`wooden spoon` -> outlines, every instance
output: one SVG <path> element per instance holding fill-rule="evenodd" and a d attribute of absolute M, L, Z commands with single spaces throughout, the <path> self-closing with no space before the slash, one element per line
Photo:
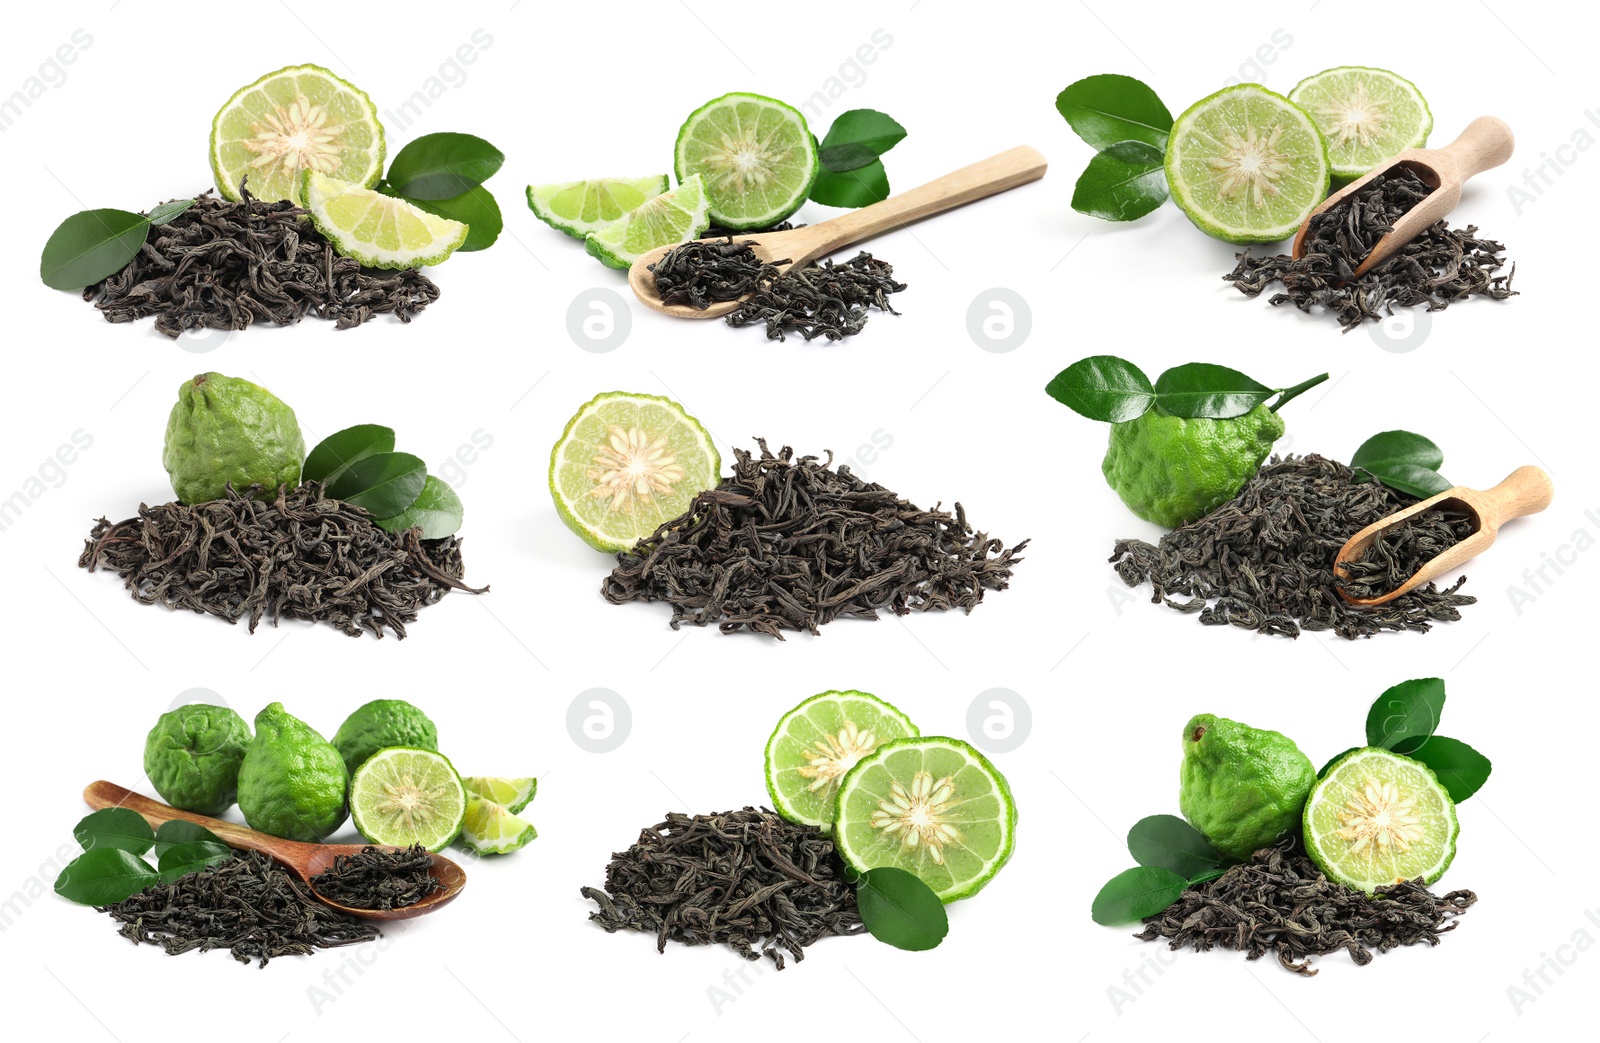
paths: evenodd
<path fill-rule="evenodd" d="M 752 243 L 757 258 L 766 262 L 788 258 L 782 269 L 811 262 L 859 241 L 905 226 L 924 218 L 1041 178 L 1048 163 L 1038 151 L 1026 146 L 1019 146 L 944 176 L 919 187 L 821 223 L 792 230 L 743 236 L 735 233 L 735 241 Z M 629 269 L 629 284 L 638 299 L 652 309 L 677 317 L 705 319 L 727 315 L 737 307 L 738 301 L 715 302 L 703 310 L 686 304 L 664 305 L 657 291 L 651 267 L 674 247 L 668 246 L 649 251 L 635 260 Z"/>
<path fill-rule="evenodd" d="M 465 886 L 466 874 L 457 863 L 437 853 L 433 854 L 430 875 L 444 886 L 415 904 L 391 910 L 352 908 L 333 901 L 315 891 L 311 878 L 331 868 L 336 855 L 357 853 L 366 845 L 305 843 L 275 837 L 239 825 L 174 808 L 103 780 L 91 783 L 84 791 L 84 799 L 91 808 L 123 807 L 139 813 L 154 827 L 173 820 L 192 822 L 209 830 L 231 846 L 260 852 L 280 863 L 304 881 L 319 900 L 331 907 L 352 916 L 376 920 L 402 920 L 435 911 L 455 898 Z"/>
<path fill-rule="evenodd" d="M 1374 178 L 1404 166 L 1416 174 L 1432 191 L 1397 221 L 1391 231 L 1383 235 L 1353 274 L 1358 278 L 1386 260 L 1435 222 L 1450 213 L 1459 202 L 1463 184 L 1474 175 L 1502 164 L 1511 156 L 1514 144 L 1511 130 L 1504 122 L 1494 117 L 1485 116 L 1474 120 L 1453 143 L 1441 149 L 1409 149 L 1400 153 L 1386 166 L 1369 173 L 1329 196 L 1302 224 L 1293 241 L 1292 255 L 1296 260 L 1302 258 L 1311 218 L 1365 187 Z"/>
<path fill-rule="evenodd" d="M 1492 489 L 1480 491 L 1462 487 L 1454 487 L 1395 513 L 1363 529 L 1352 537 L 1339 552 L 1334 569 L 1335 576 L 1342 581 L 1350 578 L 1345 562 L 1360 561 L 1377 538 L 1386 530 L 1419 513 L 1441 505 L 1465 512 L 1473 519 L 1474 533 L 1429 561 L 1396 589 L 1374 598 L 1360 599 L 1352 597 L 1342 585 L 1338 587 L 1340 595 L 1353 604 L 1371 606 L 1384 604 L 1428 582 L 1450 573 L 1491 546 L 1503 522 L 1545 510 L 1553 499 L 1553 485 L 1548 475 L 1538 467 L 1526 465 L 1517 469 Z"/>

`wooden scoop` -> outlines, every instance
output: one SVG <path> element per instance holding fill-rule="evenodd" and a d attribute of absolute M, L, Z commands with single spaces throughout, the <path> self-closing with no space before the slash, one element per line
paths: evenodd
<path fill-rule="evenodd" d="M 435 911 L 455 898 L 465 886 L 466 874 L 457 863 L 437 853 L 433 854 L 430 875 L 444 886 L 415 904 L 391 910 L 353 908 L 332 901 L 315 891 L 311 878 L 331 868 L 336 855 L 358 853 L 364 845 L 311 844 L 278 838 L 235 824 L 171 807 L 106 781 L 95 781 L 84 790 L 84 801 L 93 808 L 122 807 L 140 813 L 153 827 L 176 819 L 203 826 L 233 847 L 256 851 L 269 856 L 299 877 L 324 904 L 352 916 L 376 920 L 402 920 Z"/>
<path fill-rule="evenodd" d="M 1353 274 L 1357 278 L 1389 258 L 1428 227 L 1451 212 L 1459 202 L 1463 184 L 1474 175 L 1502 164 L 1511 156 L 1514 144 L 1511 130 L 1504 122 L 1494 117 L 1485 116 L 1474 120 L 1453 143 L 1441 149 L 1409 149 L 1400 153 L 1386 166 L 1369 173 L 1329 196 L 1302 224 L 1293 241 L 1292 255 L 1296 260 L 1302 257 L 1311 218 L 1365 187 L 1373 179 L 1400 167 L 1409 168 L 1432 190 L 1397 221 L 1391 231 L 1383 235 Z"/>
<path fill-rule="evenodd" d="M 821 223 L 787 231 L 734 236 L 736 242 L 751 242 L 756 256 L 764 262 L 789 259 L 782 269 L 809 263 L 859 241 L 905 226 L 924 218 L 1041 178 L 1048 167 L 1045 158 L 1033 148 L 1020 146 L 943 176 L 919 187 Z M 649 268 L 674 247 L 668 246 L 649 251 L 635 260 L 629 269 L 629 284 L 638 299 L 652 309 L 682 318 L 713 318 L 727 315 L 737 307 L 738 301 L 715 302 L 703 310 L 686 304 L 664 305 L 656 289 L 654 273 Z"/>
<path fill-rule="evenodd" d="M 1396 589 L 1372 599 L 1352 598 L 1342 585 L 1338 587 L 1340 595 L 1353 604 L 1371 606 L 1384 604 L 1426 583 L 1450 573 L 1491 546 L 1502 524 L 1512 519 L 1544 511 L 1553 499 L 1553 486 L 1549 477 L 1542 469 L 1530 465 L 1519 467 L 1494 488 L 1485 491 L 1454 487 L 1395 513 L 1361 530 L 1346 543 L 1337 556 L 1334 572 L 1337 579 L 1348 580 L 1349 576 L 1345 563 L 1362 559 L 1376 539 L 1385 531 L 1419 513 L 1441 505 L 1467 513 L 1473 520 L 1474 533 L 1429 561 Z"/>

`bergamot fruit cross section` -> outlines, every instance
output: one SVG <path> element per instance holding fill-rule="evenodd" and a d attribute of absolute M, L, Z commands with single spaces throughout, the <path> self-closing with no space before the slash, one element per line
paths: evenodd
<path fill-rule="evenodd" d="M 1304 812 L 1304 840 L 1308 855 L 1331 880 L 1370 893 L 1379 886 L 1419 879 L 1427 886 L 1438 880 L 1454 858 L 1459 825 L 1453 801 L 1433 771 L 1423 763 L 1385 749 L 1370 747 L 1348 753 L 1329 767 L 1311 791 Z"/>
<path fill-rule="evenodd" d="M 830 830 L 835 822 L 837 790 L 844 776 L 863 758 L 885 742 L 918 735 L 919 731 L 907 716 L 888 703 L 868 693 L 850 690 L 825 692 L 808 698 L 782 717 L 767 742 L 765 754 L 766 785 L 777 812 L 790 821 Z"/>

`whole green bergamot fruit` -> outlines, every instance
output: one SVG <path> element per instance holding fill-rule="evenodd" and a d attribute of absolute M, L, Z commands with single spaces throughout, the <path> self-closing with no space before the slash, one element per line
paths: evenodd
<path fill-rule="evenodd" d="M 347 817 L 348 773 L 337 750 L 306 723 L 287 713 L 281 703 L 271 703 L 258 714 L 255 722 L 256 734 L 240 768 L 237 801 L 247 823 L 254 829 L 279 837 L 306 842 L 320 842 L 337 830 Z"/>
<path fill-rule="evenodd" d="M 1239 417 L 1223 419 L 1177 417 L 1155 408 L 1131 421 L 1113 424 L 1101 472 L 1129 509 L 1140 518 L 1171 529 L 1198 519 L 1235 496 L 1258 470 L 1285 429 L 1284 420 L 1264 404 Z"/>
<path fill-rule="evenodd" d="M 224 498 L 229 482 L 238 491 L 257 483 L 274 493 L 281 484 L 297 485 L 306 448 L 294 411 L 270 392 L 252 382 L 212 372 L 199 375 L 180 386 L 178 399 L 169 416 L 162 459 L 180 503 L 195 504 Z"/>
<path fill-rule="evenodd" d="M 1300 832 L 1303 807 L 1317 775 L 1308 757 L 1287 736 L 1209 714 L 1193 717 L 1184 728 L 1179 803 L 1182 814 L 1221 854 L 1240 861 L 1248 860 L 1254 852 L 1277 842 L 1284 834 Z"/>
<path fill-rule="evenodd" d="M 352 776 L 365 761 L 380 749 L 395 747 L 412 747 L 438 752 L 438 739 L 436 726 L 418 707 L 402 699 L 376 699 L 362 705 L 349 716 L 335 734 L 332 741 Z"/>
<path fill-rule="evenodd" d="M 240 767 L 252 737 L 249 726 L 232 708 L 193 702 L 162 714 L 147 736 L 143 760 L 144 772 L 162 798 L 174 807 L 211 816 L 221 815 L 236 802 Z"/>

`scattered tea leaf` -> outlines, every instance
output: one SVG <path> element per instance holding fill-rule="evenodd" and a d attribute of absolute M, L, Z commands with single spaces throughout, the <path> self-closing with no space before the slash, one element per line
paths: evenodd
<path fill-rule="evenodd" d="M 83 818 L 73 829 L 74 836 L 85 850 L 113 848 L 127 851 L 134 855 L 141 855 L 150 850 L 155 841 L 155 834 L 147 821 L 141 815 L 129 809 L 113 807 L 98 810 Z"/>
<path fill-rule="evenodd" d="M 332 484 L 341 478 L 350 465 L 373 455 L 392 452 L 395 445 L 395 432 L 389 427 L 367 424 L 347 428 L 325 438 L 308 454 L 302 468 L 302 480 Z"/>
<path fill-rule="evenodd" d="M 139 252 L 145 243 L 151 223 L 146 216 L 115 209 L 99 209 L 79 212 L 64 220 L 48 239 L 41 256 L 40 277 L 46 285 L 59 290 L 79 290 L 121 271 Z"/>
<path fill-rule="evenodd" d="M 1091 419 L 1115 423 L 1136 419 L 1147 411 L 1155 400 L 1155 392 L 1147 377 L 1133 364 L 1114 356 L 1102 355 L 1081 359 L 1059 373 L 1045 388 L 1049 395 L 1080 414 Z"/>
<path fill-rule="evenodd" d="M 413 200 L 443 201 L 462 195 L 481 185 L 500 169 L 505 157 L 498 149 L 484 139 L 465 133 L 443 132 L 425 135 L 407 144 L 393 158 L 384 179 L 394 194 Z"/>
<path fill-rule="evenodd" d="M 336 481 L 327 486 L 327 495 L 366 510 L 376 518 L 388 518 L 402 513 L 414 503 L 424 487 L 426 479 L 426 466 L 420 458 L 407 453 L 389 452 L 375 454 L 353 462 Z"/>
<path fill-rule="evenodd" d="M 467 224 L 469 233 L 457 252 L 471 252 L 485 249 L 494 244 L 503 230 L 503 217 L 497 201 L 486 188 L 478 186 L 452 198 L 434 201 L 404 196 L 408 202 L 434 215 Z"/>
<path fill-rule="evenodd" d="M 833 122 L 819 147 L 819 161 L 826 170 L 841 173 L 868 165 L 890 150 L 906 136 L 906 129 L 887 114 L 869 109 L 855 109 L 840 114 Z"/>
<path fill-rule="evenodd" d="M 152 227 L 164 226 L 191 208 L 195 203 L 194 198 L 164 202 L 154 207 L 148 212 L 147 219 Z"/>
<path fill-rule="evenodd" d="M 1131 140 L 1116 143 L 1097 153 L 1077 180 L 1071 206 L 1080 213 L 1110 221 L 1129 221 L 1137 219 L 1157 209 L 1168 199 L 1169 191 L 1164 168 L 1164 153 L 1154 146 L 1141 141 Z"/>
<path fill-rule="evenodd" d="M 1169 111 L 1150 87 L 1133 77 L 1114 74 L 1099 74 L 1078 80 L 1063 90 L 1056 99 L 1057 109 L 1084 141 L 1097 150 L 1107 149 L 1123 141 L 1134 140 L 1164 151 L 1173 120 Z"/>
<path fill-rule="evenodd" d="M 175 845 L 161 854 L 158 861 L 158 880 L 163 883 L 169 883 L 211 865 L 226 861 L 233 857 L 233 850 L 224 843 L 214 840 L 199 840 Z"/>
<path fill-rule="evenodd" d="M 204 827 L 184 820 L 176 819 L 164 823 L 156 829 L 154 836 L 154 853 L 159 857 L 173 847 L 197 841 L 209 841 L 221 843 L 221 839 Z"/>
<path fill-rule="evenodd" d="M 1386 690 L 1371 706 L 1366 721 L 1367 744 L 1408 756 L 1426 741 L 1437 728 L 1446 698 L 1444 681 L 1439 678 L 1422 678 L 1402 682 Z"/>
<path fill-rule="evenodd" d="M 1195 828 L 1180 817 L 1165 814 L 1144 817 L 1130 829 L 1127 840 L 1130 853 L 1141 866 L 1161 868 L 1191 878 L 1200 873 L 1221 866 L 1225 860 Z"/>
<path fill-rule="evenodd" d="M 55 893 L 68 900 L 86 905 L 103 906 L 119 902 L 157 882 L 157 873 L 145 861 L 129 851 L 111 847 L 102 847 L 86 851 L 67 866 L 57 878 L 54 887 Z"/>
<path fill-rule="evenodd" d="M 428 540 L 445 538 L 458 531 L 464 516 L 464 509 L 458 496 L 448 484 L 432 475 L 428 475 L 421 493 L 407 510 L 393 517 L 377 520 L 376 525 L 390 532 L 399 532 L 415 527 L 422 528 L 421 538 Z"/>
<path fill-rule="evenodd" d="M 1434 771 L 1454 802 L 1459 804 L 1473 796 L 1487 780 L 1492 770 L 1492 765 L 1489 759 L 1464 742 L 1436 735 L 1431 737 L 1407 755 L 1425 764 Z"/>
<path fill-rule="evenodd" d="M 923 951 L 937 947 L 948 932 L 948 915 L 943 903 L 927 884 L 911 873 L 894 867 L 878 867 L 861 874 L 856 893 L 858 912 L 868 931 L 878 940 L 904 950 Z"/>
<path fill-rule="evenodd" d="M 859 208 L 888 198 L 891 189 L 881 160 L 874 160 L 867 164 L 838 174 L 825 168 L 819 171 L 809 198 L 824 205 L 846 208 Z"/>
<path fill-rule="evenodd" d="M 1136 922 L 1166 909 L 1179 899 L 1188 885 L 1187 878 L 1169 870 L 1157 867 L 1135 867 L 1119 874 L 1105 884 L 1095 898 L 1092 907 L 1092 919 L 1098 924 L 1110 926 Z"/>
<path fill-rule="evenodd" d="M 1449 489 L 1451 485 L 1438 471 L 1443 461 L 1443 451 L 1427 437 L 1401 430 L 1380 433 L 1370 438 L 1359 447 L 1349 463 L 1361 477 L 1374 479 L 1401 492 L 1424 498 Z"/>
<path fill-rule="evenodd" d="M 1227 419 L 1244 415 L 1276 394 L 1277 389 L 1269 388 L 1239 371 L 1224 366 L 1207 363 L 1189 363 L 1169 369 L 1159 376 L 1155 384 L 1156 404 L 1168 413 L 1178 417 Z"/>

